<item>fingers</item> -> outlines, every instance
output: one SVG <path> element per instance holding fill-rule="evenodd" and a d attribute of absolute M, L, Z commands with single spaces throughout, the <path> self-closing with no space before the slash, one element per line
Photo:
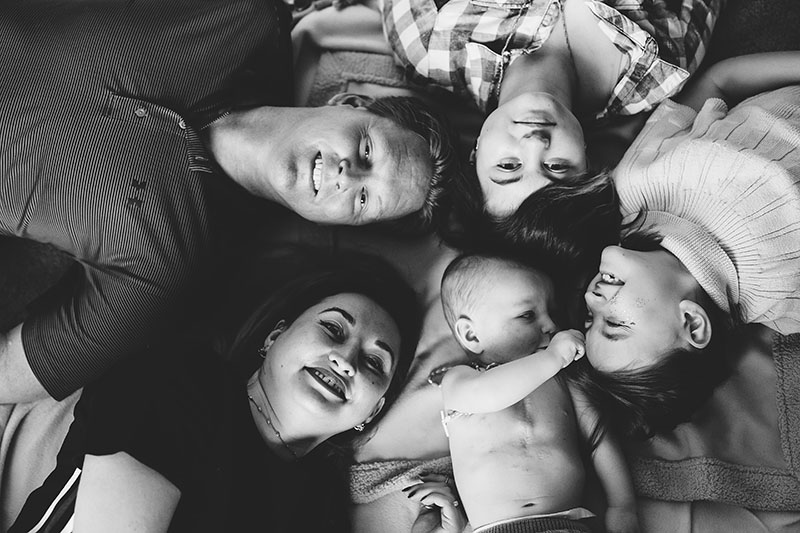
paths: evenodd
<path fill-rule="evenodd" d="M 408 498 L 419 503 L 423 508 L 419 513 L 439 513 L 441 526 L 445 532 L 461 532 L 466 525 L 466 517 L 456 493 L 451 485 L 452 479 L 445 475 L 433 474 L 419 475 L 419 481 L 406 487 L 402 491 L 407 494 Z"/>

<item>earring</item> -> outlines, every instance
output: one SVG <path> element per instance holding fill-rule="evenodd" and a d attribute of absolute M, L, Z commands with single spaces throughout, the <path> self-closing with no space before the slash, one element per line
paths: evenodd
<path fill-rule="evenodd" d="M 355 425 L 353 429 L 358 432 L 362 432 L 365 428 L 365 424 L 363 423 L 362 423 Z"/>
<path fill-rule="evenodd" d="M 259 348 L 258 352 L 262 359 L 266 359 L 266 356 L 270 346 L 266 345 Z"/>

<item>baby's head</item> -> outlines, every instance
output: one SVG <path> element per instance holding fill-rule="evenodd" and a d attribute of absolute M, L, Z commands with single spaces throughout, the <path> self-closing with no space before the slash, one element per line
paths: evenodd
<path fill-rule="evenodd" d="M 510 361 L 529 354 L 548 345 L 557 327 L 551 315 L 554 302 L 554 286 L 551 278 L 536 269 L 509 258 L 486 255 L 465 254 L 458 257 L 448 266 L 443 276 L 441 295 L 446 319 L 454 335 L 460 344 L 468 353 L 478 356 L 485 363 Z"/>
<path fill-rule="evenodd" d="M 474 161 L 476 174 L 484 197 L 486 212 L 495 217 L 502 217 L 513 213 L 530 194 L 553 182 L 560 182 L 584 174 L 587 169 L 586 148 L 582 126 L 570 109 L 548 93 L 528 92 L 504 102 L 488 116 L 484 122 L 476 145 Z"/>
<path fill-rule="evenodd" d="M 586 335 L 587 358 L 596 372 L 589 379 L 590 395 L 618 420 L 612 422 L 623 433 L 642 436 L 669 429 L 686 420 L 710 396 L 714 388 L 729 375 L 724 353 L 725 341 L 732 326 L 731 316 L 716 305 L 681 261 L 660 245 L 661 239 L 656 234 L 636 233 L 623 240 L 623 246 L 610 246 L 603 251 L 599 272 L 586 288 L 585 299 L 589 313 Z"/>

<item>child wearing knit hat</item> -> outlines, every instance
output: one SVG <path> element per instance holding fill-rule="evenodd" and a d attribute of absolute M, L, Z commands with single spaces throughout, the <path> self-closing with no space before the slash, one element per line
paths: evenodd
<path fill-rule="evenodd" d="M 587 288 L 585 298 L 590 315 L 586 335 L 587 357 L 596 371 L 586 379 L 589 392 L 613 419 L 608 421 L 626 434 L 644 436 L 671 429 L 688 418 L 727 376 L 724 354 L 726 332 L 737 322 L 759 322 L 785 335 L 800 331 L 800 85 L 800 58 L 800 52 L 782 52 L 730 58 L 713 66 L 675 98 L 658 107 L 613 174 L 623 215 L 635 228 L 623 237 L 622 246 L 605 248 L 598 272 Z"/>

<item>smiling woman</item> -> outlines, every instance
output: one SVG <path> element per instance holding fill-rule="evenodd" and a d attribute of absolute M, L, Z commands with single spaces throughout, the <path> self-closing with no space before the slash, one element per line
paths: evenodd
<path fill-rule="evenodd" d="M 27 531 L 200 531 L 249 531 L 266 527 L 270 531 L 348 531 L 345 503 L 335 459 L 357 444 L 399 392 L 416 344 L 418 321 L 415 294 L 388 265 L 374 258 L 353 254 L 332 258 L 304 252 L 300 257 L 304 266 L 290 281 L 264 297 L 228 344 L 226 363 L 200 338 L 163 344 L 147 361 L 138 359 L 117 367 L 108 377 L 85 389 L 55 470 L 30 498 L 10 532 Z M 303 512 L 309 500 L 317 503 L 314 513 Z M 155 375 L 150 371 L 157 363 L 161 370 Z"/>

